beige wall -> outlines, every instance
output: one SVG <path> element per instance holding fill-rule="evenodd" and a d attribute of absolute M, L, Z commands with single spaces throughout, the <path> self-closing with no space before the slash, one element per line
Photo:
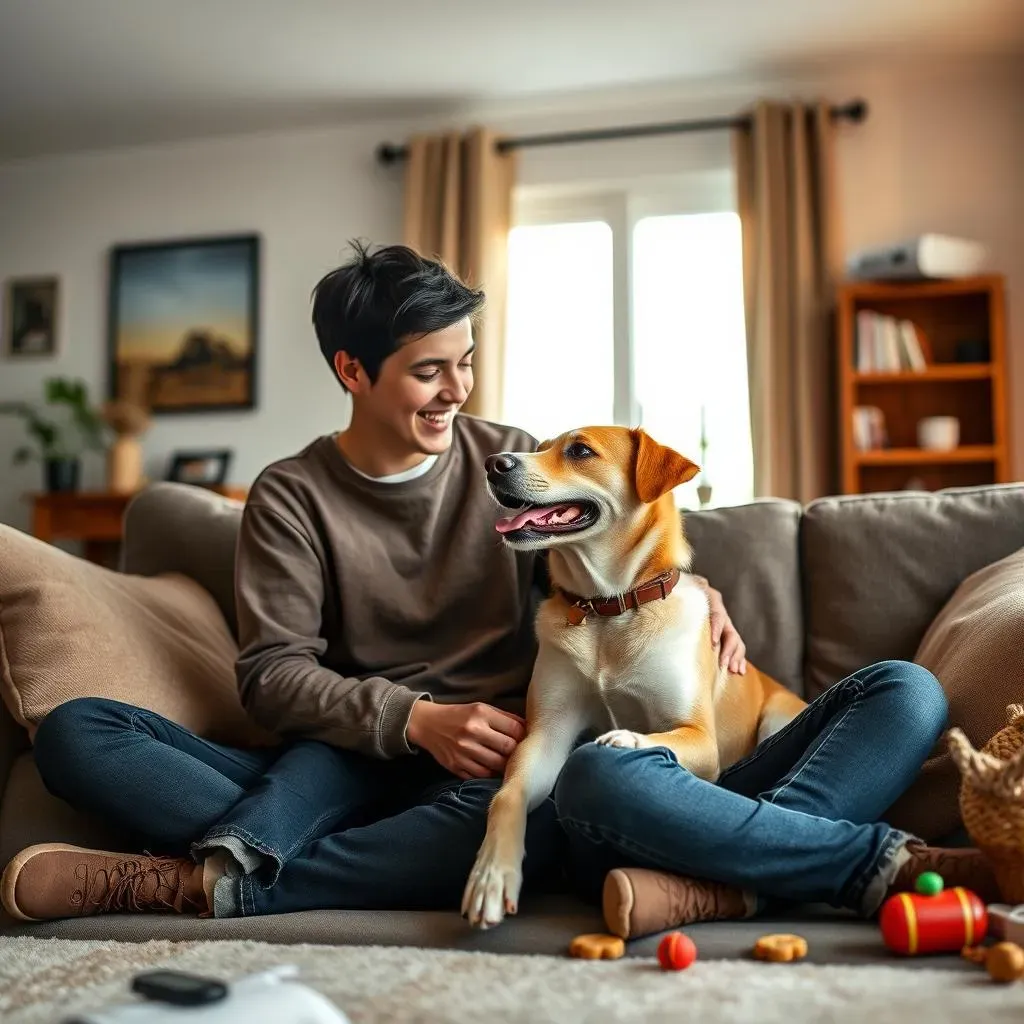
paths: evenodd
<path fill-rule="evenodd" d="M 860 125 L 840 124 L 837 142 L 839 206 L 846 251 L 931 231 L 979 239 L 989 247 L 991 269 L 1007 276 L 1009 318 L 1010 430 L 1014 476 L 1024 479 L 1024 60 L 933 62 L 916 68 L 905 65 L 810 69 L 748 81 L 709 82 L 666 89 L 572 97 L 540 116 L 525 108 L 483 110 L 479 114 L 508 131 L 542 131 L 709 116 L 739 110 L 759 96 L 823 98 L 836 103 L 862 96 L 870 105 L 869 118 Z M 520 179 L 527 188 L 585 180 L 598 184 L 644 173 L 660 176 L 682 169 L 695 173 L 723 166 L 731 157 L 726 133 L 666 137 L 522 151 Z"/>
<path fill-rule="evenodd" d="M 159 477 L 173 447 L 230 446 L 237 451 L 233 480 L 248 483 L 266 462 L 293 451 L 315 434 L 345 423 L 348 403 L 328 375 L 309 325 L 309 293 L 320 273 L 340 260 L 348 237 L 394 242 L 400 228 L 401 170 L 376 167 L 372 154 L 377 141 L 400 141 L 414 125 L 395 122 L 144 147 L 0 165 L 0 276 L 55 272 L 64 279 L 64 348 L 58 361 L 25 365 L 0 360 L 0 399 L 34 397 L 44 376 L 59 372 L 83 377 L 101 395 L 105 371 L 106 251 L 115 242 L 237 230 L 259 230 L 264 242 L 259 408 L 252 413 L 161 418 L 145 439 L 148 472 Z M 715 82 L 581 96 L 464 110 L 457 121 L 486 120 L 504 132 L 540 131 L 732 112 L 759 95 L 825 96 L 835 102 L 861 94 L 872 104 L 868 122 L 840 130 L 841 207 L 850 248 L 929 230 L 977 237 L 991 246 L 993 262 L 1009 279 L 1015 475 L 1024 473 L 1024 347 L 1024 89 L 1020 65 L 976 62 L 923 69 L 826 69 L 745 81 Z M 520 179 L 526 187 L 610 180 L 642 172 L 658 175 L 721 169 L 729 163 L 728 137 L 712 134 L 524 151 Z M 0 420 L 0 520 L 26 527 L 29 514 L 19 495 L 38 486 L 38 466 L 10 469 L 8 458 L 21 436 L 12 422 Z M 93 457 L 86 466 L 86 485 L 98 486 L 103 466 Z"/>
<path fill-rule="evenodd" d="M 930 230 L 979 239 L 989 247 L 991 270 L 1006 274 L 1009 330 L 1008 361 L 1012 462 L 1015 478 L 1024 478 L 1024 167 L 1024 72 L 1019 62 L 948 68 L 936 67 L 924 73 L 875 79 L 871 119 L 859 129 L 844 133 L 841 157 L 845 234 L 851 248 Z"/>

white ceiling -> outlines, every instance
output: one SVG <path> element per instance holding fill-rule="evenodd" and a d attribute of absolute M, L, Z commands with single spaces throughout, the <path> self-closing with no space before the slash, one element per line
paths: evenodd
<path fill-rule="evenodd" d="M 810 61 L 1013 51 L 1024 47 L 1024 0 L 432 0 L 0 0 L 0 157 L 366 117 L 441 112 L 473 103 L 541 93 L 734 74 Z"/>

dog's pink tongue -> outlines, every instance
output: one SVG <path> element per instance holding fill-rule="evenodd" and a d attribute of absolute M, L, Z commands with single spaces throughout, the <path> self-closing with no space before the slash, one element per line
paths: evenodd
<path fill-rule="evenodd" d="M 500 519 L 496 522 L 496 530 L 500 533 L 507 533 L 519 530 L 530 523 L 541 523 L 563 506 L 551 506 L 549 507 L 535 507 L 511 517 Z"/>

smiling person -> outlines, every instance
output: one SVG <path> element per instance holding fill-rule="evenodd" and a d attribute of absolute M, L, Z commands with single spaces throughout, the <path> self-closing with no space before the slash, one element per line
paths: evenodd
<path fill-rule="evenodd" d="M 79 699 L 57 707 L 39 726 L 33 752 L 46 788 L 82 811 L 100 816 L 161 856 L 139 856 L 52 845 L 31 847 L 16 855 L 3 874 L 2 897 L 8 912 L 24 920 L 69 917 L 109 911 L 174 911 L 228 917 L 316 908 L 457 908 L 485 828 L 487 808 L 510 755 L 524 735 L 524 698 L 536 653 L 533 617 L 547 578 L 542 554 L 510 550 L 495 533 L 496 510 L 485 488 L 485 461 L 494 453 L 538 447 L 527 432 L 459 413 L 473 388 L 474 320 L 485 299 L 439 264 L 398 245 L 371 253 L 359 246 L 352 260 L 323 277 L 314 290 L 313 323 L 326 366 L 352 401 L 350 424 L 265 467 L 253 484 L 241 521 L 236 560 L 240 695 L 251 716 L 283 738 L 281 748 L 245 751 L 214 744 L 148 711 L 105 699 Z M 561 878 L 566 839 L 550 799 L 529 816 L 525 885 L 540 888 Z M 745 649 L 715 590 L 707 587 L 721 660 L 742 671 Z"/>

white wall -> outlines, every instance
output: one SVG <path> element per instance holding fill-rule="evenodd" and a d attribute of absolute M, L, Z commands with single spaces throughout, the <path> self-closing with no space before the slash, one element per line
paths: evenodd
<path fill-rule="evenodd" d="M 401 171 L 376 167 L 372 154 L 378 141 L 401 141 L 413 125 L 393 122 L 155 146 L 0 165 L 0 277 L 57 272 L 64 282 L 64 349 L 58 360 L 31 364 L 0 360 L 0 399 L 35 397 L 45 376 L 57 373 L 84 377 L 98 398 L 104 385 L 106 360 L 106 252 L 117 242 L 254 229 L 263 236 L 262 338 L 258 409 L 249 413 L 161 417 L 145 439 L 149 474 L 160 477 L 172 448 L 227 445 L 237 452 L 231 480 L 246 484 L 266 462 L 295 450 L 316 434 L 345 424 L 348 404 L 318 352 L 309 318 L 311 288 L 322 272 L 340 262 L 347 238 L 362 236 L 380 244 L 397 240 L 400 228 Z M 863 95 L 872 107 L 866 123 L 841 127 L 838 148 L 842 215 L 849 248 L 928 230 L 967 234 L 991 245 L 994 266 L 1009 276 L 1012 396 L 1024 396 L 1024 132 L 1024 74 L 1009 62 L 977 62 L 907 71 L 885 69 L 815 70 L 759 82 L 728 82 L 598 94 L 465 110 L 459 122 L 486 121 L 503 132 L 541 131 L 730 113 L 759 95 L 823 96 L 836 102 Z M 521 151 L 520 181 L 528 188 L 583 180 L 598 184 L 640 172 L 659 175 L 721 167 L 729 159 L 728 137 L 720 133 Z M 10 469 L 8 455 L 21 437 L 14 423 L 0 419 L 0 521 L 26 527 L 29 511 L 19 496 L 39 485 L 39 466 Z M 1013 430 L 1016 474 L 1024 478 L 1024 405 L 1015 402 Z M 103 465 L 93 456 L 87 466 L 86 486 L 101 486 Z"/>
<path fill-rule="evenodd" d="M 144 440 L 149 476 L 163 476 L 168 454 L 174 448 L 226 446 L 236 451 L 231 481 L 248 483 L 265 463 L 295 450 L 317 434 L 345 424 L 348 402 L 320 354 L 310 322 L 310 292 L 320 276 L 341 261 L 350 237 L 395 240 L 400 227 L 398 174 L 374 166 L 373 149 L 385 128 L 374 126 L 209 141 L 23 162 L 0 168 L 0 276 L 58 273 L 63 283 L 63 349 L 58 359 L 34 362 L 0 360 L 0 399 L 37 397 L 45 377 L 56 373 L 84 377 L 98 400 L 105 388 L 107 252 L 112 243 L 251 230 L 262 235 L 261 341 L 258 372 L 258 409 L 251 412 L 159 416 Z M 28 506 L 19 496 L 40 486 L 39 464 L 11 469 L 8 456 L 22 436 L 20 423 L 0 417 L 0 521 L 27 526 Z M 84 486 L 102 487 L 103 465 L 99 455 L 88 455 Z"/>

